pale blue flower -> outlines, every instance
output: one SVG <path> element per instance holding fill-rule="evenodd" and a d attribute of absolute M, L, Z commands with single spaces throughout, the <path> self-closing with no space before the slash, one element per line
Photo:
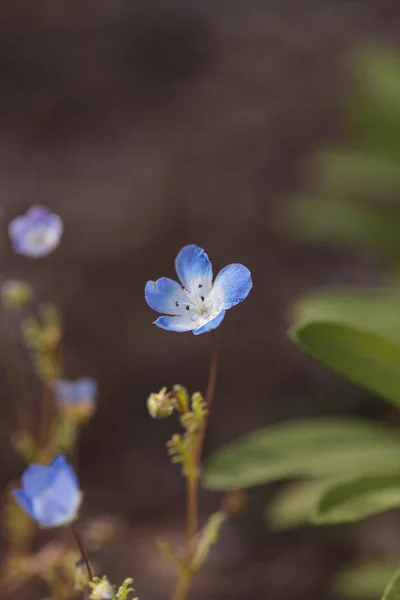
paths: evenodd
<path fill-rule="evenodd" d="M 14 251 L 20 254 L 34 258 L 38 258 L 46 256 L 58 247 L 63 233 L 63 223 L 61 219 L 58 215 L 52 213 L 46 208 L 42 206 L 32 206 L 24 215 L 17 217 L 11 221 L 8 227 L 9 235 L 13 245 Z"/>
<path fill-rule="evenodd" d="M 63 455 L 59 455 L 47 466 L 40 464 L 31 464 L 24 472 L 21 482 L 22 490 L 13 489 L 14 497 L 25 512 L 42 527 L 58 527 L 69 523 L 76 519 L 77 514 L 81 501 L 82 495 L 79 489 L 77 478 L 73 470 Z"/>
<path fill-rule="evenodd" d="M 181 250 L 175 259 L 175 268 L 181 284 L 164 277 L 156 281 L 148 281 L 145 287 L 145 298 L 150 307 L 158 312 L 166 314 L 153 322 L 160 328 L 178 332 L 191 331 L 196 335 L 207 332 L 219 326 L 225 315 L 226 310 L 234 306 L 246 298 L 252 287 L 252 281 L 250 271 L 244 266 L 240 264 L 230 264 L 220 271 L 213 284 L 212 266 L 209 259 L 204 250 L 195 245 L 188 245 Z"/>
<path fill-rule="evenodd" d="M 97 384 L 95 380 L 88 377 L 73 380 L 54 380 L 51 385 L 59 409 L 73 416 L 87 418 L 91 416 L 95 409 L 97 390 Z"/>

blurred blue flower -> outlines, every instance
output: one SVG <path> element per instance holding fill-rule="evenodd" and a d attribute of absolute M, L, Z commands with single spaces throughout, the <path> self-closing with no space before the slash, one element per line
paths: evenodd
<path fill-rule="evenodd" d="M 204 250 L 195 245 L 188 245 L 183 248 L 176 257 L 175 266 L 181 285 L 175 281 L 165 277 L 155 281 L 148 281 L 145 287 L 145 299 L 151 308 L 166 315 L 158 318 L 154 323 L 161 328 L 177 332 L 192 331 L 196 335 L 207 332 L 219 326 L 225 315 L 225 311 L 242 301 L 246 298 L 252 287 L 252 281 L 250 271 L 244 266 L 240 264 L 230 264 L 220 271 L 213 284 L 212 277 L 212 267 L 209 259 Z"/>
<path fill-rule="evenodd" d="M 60 410 L 72 416 L 82 419 L 89 418 L 94 412 L 96 406 L 97 384 L 95 380 L 89 377 L 85 377 L 74 381 L 66 380 L 53 380 L 51 387 L 55 395 L 57 405 Z"/>
<path fill-rule="evenodd" d="M 42 206 L 33 206 L 22 216 L 20 216 L 11 221 L 8 228 L 10 238 L 14 249 L 17 253 L 34 258 L 38 258 L 46 256 L 59 246 L 63 231 L 63 223 L 61 219 L 58 215 L 52 213 L 46 208 Z"/>
<path fill-rule="evenodd" d="M 64 456 L 59 455 L 47 466 L 40 464 L 31 464 L 25 471 L 22 477 L 22 490 L 13 489 L 14 497 L 25 512 L 42 527 L 58 527 L 69 523 L 75 520 L 82 498 L 75 473 L 66 460 Z"/>

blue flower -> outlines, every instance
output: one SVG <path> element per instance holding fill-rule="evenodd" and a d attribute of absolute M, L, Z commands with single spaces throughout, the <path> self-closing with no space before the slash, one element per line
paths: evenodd
<path fill-rule="evenodd" d="M 65 413 L 80 419 L 85 420 L 91 416 L 95 409 L 95 404 L 97 392 L 97 384 L 94 379 L 87 377 L 73 381 L 65 380 L 54 380 L 51 385 L 52 390 L 54 391 L 58 408 Z"/>
<path fill-rule="evenodd" d="M 67 462 L 64 456 L 60 455 L 47 466 L 39 464 L 31 464 L 25 471 L 22 477 L 22 490 L 13 489 L 13 495 L 23 510 L 42 527 L 58 527 L 69 523 L 76 519 L 82 497 L 74 471 Z"/>
<path fill-rule="evenodd" d="M 46 256 L 59 246 L 63 231 L 63 223 L 61 219 L 58 215 L 52 213 L 46 208 L 42 206 L 33 206 L 22 216 L 20 216 L 11 221 L 8 228 L 10 238 L 14 249 L 17 253 L 34 258 Z"/>
<path fill-rule="evenodd" d="M 244 266 L 240 264 L 230 264 L 220 271 L 213 284 L 212 266 L 209 259 L 204 250 L 195 245 L 188 245 L 183 248 L 176 257 L 175 266 L 181 285 L 175 281 L 164 277 L 156 281 L 148 281 L 145 287 L 145 299 L 151 308 L 166 315 L 158 318 L 154 323 L 161 328 L 177 332 L 192 331 L 196 335 L 207 332 L 219 326 L 225 315 L 226 310 L 236 305 L 247 297 L 252 287 L 252 281 L 250 271 Z"/>

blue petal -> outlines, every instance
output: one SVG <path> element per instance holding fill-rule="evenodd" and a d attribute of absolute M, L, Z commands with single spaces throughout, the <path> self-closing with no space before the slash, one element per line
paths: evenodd
<path fill-rule="evenodd" d="M 75 383 L 75 398 L 77 402 L 90 399 L 94 399 L 97 394 L 97 384 L 95 380 L 86 376 L 85 378 L 78 379 Z"/>
<path fill-rule="evenodd" d="M 69 403 L 73 402 L 74 398 L 74 386 L 72 381 L 64 380 L 55 380 L 51 383 L 51 387 L 54 392 L 56 396 L 56 401 L 63 403 Z"/>
<path fill-rule="evenodd" d="M 149 306 L 154 310 L 161 313 L 172 315 L 178 315 L 182 313 L 183 306 L 188 303 L 188 297 L 177 282 L 165 277 L 163 277 L 155 281 L 147 281 L 145 288 L 145 299 Z M 175 306 L 177 302 L 179 306 Z"/>
<path fill-rule="evenodd" d="M 45 222 L 47 218 L 52 216 L 51 211 L 45 207 L 41 205 L 32 205 L 27 211 L 25 215 L 26 220 L 30 222 L 30 223 Z"/>
<path fill-rule="evenodd" d="M 180 280 L 187 290 L 194 293 L 198 290 L 200 285 L 207 296 L 212 286 L 212 267 L 209 258 L 203 249 L 195 245 L 188 245 L 183 248 L 176 257 L 175 264 L 176 271 Z"/>
<path fill-rule="evenodd" d="M 25 471 L 22 476 L 22 480 L 21 481 L 23 490 L 26 495 L 31 498 L 42 493 L 49 485 L 51 478 L 48 467 L 40 464 L 31 464 Z"/>
<path fill-rule="evenodd" d="M 69 507 L 62 506 L 54 496 L 51 490 L 47 490 L 43 495 L 33 500 L 33 507 L 32 509 L 35 520 L 43 527 L 57 527 L 71 522 L 76 519 L 77 513 L 81 499 L 81 495 L 78 490 L 70 503 Z"/>
<path fill-rule="evenodd" d="M 50 462 L 48 468 L 50 476 L 51 485 L 53 485 L 53 480 L 57 477 L 59 473 L 66 473 L 73 482 L 74 486 L 78 488 L 78 483 L 76 475 L 74 471 L 68 462 L 64 455 L 59 455 Z"/>
<path fill-rule="evenodd" d="M 15 251 L 21 254 L 35 258 L 39 258 L 48 254 L 58 246 L 63 232 L 63 223 L 60 217 L 50 212 L 47 208 L 40 206 L 34 206 L 27 211 L 25 215 L 15 218 L 9 225 L 9 234 Z"/>
<path fill-rule="evenodd" d="M 181 332 L 190 331 L 196 328 L 196 322 L 177 316 L 162 316 L 157 319 L 154 324 L 163 329 L 172 331 Z"/>
<path fill-rule="evenodd" d="M 8 228 L 9 235 L 13 243 L 17 243 L 17 241 L 21 236 L 25 235 L 25 233 L 29 227 L 29 226 L 26 222 L 25 216 L 19 216 L 14 219 L 9 223 Z"/>
<path fill-rule="evenodd" d="M 50 481 L 49 485 L 45 491 L 33 499 L 33 511 L 34 517 L 43 527 L 53 527 L 61 525 L 75 519 L 76 515 L 81 499 L 81 495 L 75 473 L 66 460 L 64 456 L 60 455 L 51 462 L 48 468 L 50 476 Z"/>
<path fill-rule="evenodd" d="M 24 492 L 20 490 L 14 489 L 12 492 L 13 496 L 23 510 L 32 518 L 34 518 L 34 516 L 32 510 L 32 504 L 30 499 Z"/>
<path fill-rule="evenodd" d="M 215 280 L 213 288 L 213 292 L 220 298 L 223 308 L 228 309 L 243 301 L 248 295 L 252 287 L 251 273 L 244 265 L 238 264 L 230 264 L 220 271 Z"/>
<path fill-rule="evenodd" d="M 51 472 L 52 480 L 50 486 L 53 495 L 57 502 L 57 504 L 67 512 L 76 510 L 76 499 L 79 494 L 79 488 L 77 478 L 74 471 L 63 456 L 57 456 L 48 467 Z"/>
<path fill-rule="evenodd" d="M 218 315 L 209 321 L 204 325 L 194 330 L 192 334 L 197 335 L 208 332 L 218 327 L 222 321 L 225 315 L 226 310 L 222 310 Z"/>

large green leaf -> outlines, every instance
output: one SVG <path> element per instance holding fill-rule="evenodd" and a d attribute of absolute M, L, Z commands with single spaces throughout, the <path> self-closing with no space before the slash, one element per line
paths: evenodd
<path fill-rule="evenodd" d="M 374 332 L 338 323 L 324 322 L 311 322 L 296 327 L 291 330 L 292 340 L 306 353 L 356 383 L 392 402 L 400 407 L 400 345 Z"/>
<path fill-rule="evenodd" d="M 375 151 L 379 151 L 382 156 L 398 159 L 400 155 L 400 64 L 398 53 L 376 48 L 371 48 L 365 50 L 357 55 L 355 64 L 358 81 L 353 93 L 349 98 L 348 108 L 351 121 L 362 135 L 362 145 L 364 149 L 369 146 Z"/>
<path fill-rule="evenodd" d="M 400 440 L 387 429 L 363 420 L 349 419 L 312 419 L 285 423 L 261 429 L 245 435 L 216 451 L 207 461 L 203 475 L 203 483 L 205 487 L 222 490 L 238 489 L 281 479 L 296 477 L 320 477 L 324 478 L 340 476 L 347 473 L 368 473 L 379 472 L 384 466 L 400 464 Z"/>
<path fill-rule="evenodd" d="M 389 201 L 391 196 L 395 196 L 400 187 L 400 161 L 374 155 L 371 149 L 369 154 L 364 150 L 341 148 L 343 149 L 332 149 L 319 152 L 315 158 L 315 186 L 327 199 L 346 198 L 356 198 L 378 200 L 384 198 Z M 367 218 L 372 217 L 374 212 L 378 219 L 381 213 L 376 204 L 375 209 L 365 204 L 365 214 Z M 342 223 L 342 229 L 346 230 L 348 223 Z M 348 212 L 351 216 L 350 206 Z"/>
<path fill-rule="evenodd" d="M 387 586 L 383 595 L 382 600 L 400 600 L 400 571 L 397 571 Z"/>
<path fill-rule="evenodd" d="M 297 300 L 293 307 L 291 316 L 296 325 L 302 325 L 306 323 L 319 322 L 337 323 L 371 331 L 400 344 L 400 288 L 396 287 L 363 289 L 352 287 L 342 288 L 328 288 L 313 290 Z"/>
<path fill-rule="evenodd" d="M 275 494 L 273 500 L 267 507 L 265 511 L 265 519 L 268 526 L 275 530 L 279 530 L 297 527 L 308 522 L 313 511 L 321 495 L 325 490 L 328 485 L 326 479 L 316 479 L 318 480 L 297 481 L 285 486 Z"/>
<path fill-rule="evenodd" d="M 322 192 L 320 197 L 302 197 L 291 203 L 290 210 L 284 212 L 284 227 L 289 229 L 296 235 L 311 241 L 341 244 L 369 249 L 381 255 L 386 256 L 398 255 L 400 250 L 400 216 L 395 219 L 390 210 L 367 204 L 341 199 L 328 199 Z"/>
<path fill-rule="evenodd" d="M 398 469 L 396 473 L 382 474 L 371 476 L 361 476 L 342 482 L 335 483 L 322 494 L 311 517 L 314 522 L 324 524 L 332 524 L 358 521 L 372 515 L 400 506 L 400 472 Z"/>
<path fill-rule="evenodd" d="M 398 569 L 398 564 L 382 563 L 365 563 L 350 566 L 340 571 L 334 580 L 332 587 L 332 592 L 335 597 L 350 599 L 378 600 L 381 596 L 383 591 Z"/>

